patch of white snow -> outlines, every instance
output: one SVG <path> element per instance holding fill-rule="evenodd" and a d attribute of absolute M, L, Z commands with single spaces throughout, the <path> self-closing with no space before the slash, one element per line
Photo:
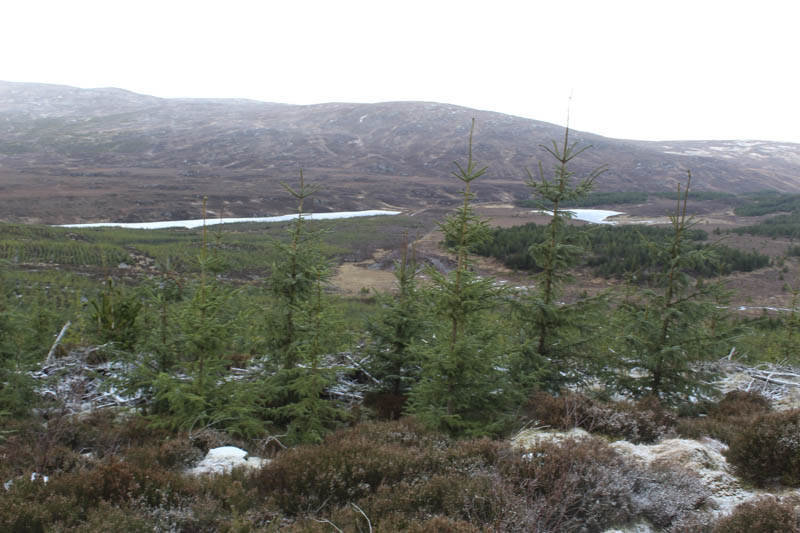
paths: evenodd
<path fill-rule="evenodd" d="M 191 475 L 214 475 L 226 473 L 237 467 L 244 467 L 250 469 L 257 469 L 269 462 L 269 460 L 256 457 L 248 457 L 248 452 L 239 448 L 231 446 L 226 446 L 210 449 L 204 459 L 196 466 L 186 472 Z"/>
<path fill-rule="evenodd" d="M 223 218 L 194 219 L 190 220 L 163 221 L 132 223 L 93 223 L 61 225 L 57 227 L 89 228 L 98 227 L 119 227 L 133 229 L 161 229 L 175 227 L 181 227 L 189 229 L 199 227 L 219 224 L 252 222 L 261 223 L 284 222 L 297 218 L 296 214 L 267 217 Z M 303 219 L 310 220 L 325 220 L 375 216 L 384 216 L 399 215 L 400 211 L 378 210 L 366 210 L 362 211 L 321 213 L 313 213 L 303 214 Z"/>
<path fill-rule="evenodd" d="M 574 428 L 568 431 L 548 430 L 534 428 L 521 431 L 511 439 L 512 446 L 522 449 L 529 449 L 534 447 L 543 442 L 549 442 L 558 443 L 569 439 L 576 440 L 580 440 L 592 437 L 588 432 L 580 428 Z"/>

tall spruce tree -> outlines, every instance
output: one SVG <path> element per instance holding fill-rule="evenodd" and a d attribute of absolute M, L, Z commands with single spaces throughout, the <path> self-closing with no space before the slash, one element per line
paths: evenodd
<path fill-rule="evenodd" d="M 236 292 L 221 284 L 214 273 L 222 271 L 222 258 L 215 253 L 209 254 L 207 228 L 204 223 L 202 230 L 202 244 L 197 260 L 201 275 L 187 289 L 192 298 L 173 303 L 178 308 L 169 329 L 176 338 L 174 344 L 162 348 L 175 351 L 175 360 L 166 362 L 156 351 L 151 360 L 140 367 L 134 365 L 125 385 L 130 390 L 142 390 L 152 398 L 147 408 L 154 425 L 186 430 L 208 427 L 212 427 L 243 436 L 253 436 L 263 432 L 263 423 L 259 416 L 257 397 L 251 385 L 227 379 L 230 360 L 225 357 L 238 326 L 232 318 L 229 303 Z M 203 218 L 206 219 L 206 198 L 203 203 Z"/>
<path fill-rule="evenodd" d="M 659 258 L 661 269 L 652 287 L 641 290 L 632 290 L 620 304 L 617 313 L 620 346 L 616 350 L 622 355 L 621 372 L 617 379 L 621 388 L 638 396 L 651 395 L 667 400 L 684 399 L 697 394 L 708 388 L 706 374 L 698 363 L 715 355 L 715 351 L 730 333 L 720 319 L 721 310 L 718 303 L 725 292 L 720 282 L 712 283 L 692 279 L 688 272 L 691 266 L 714 257 L 714 247 L 692 248 L 687 241 L 687 233 L 697 222 L 694 217 L 687 214 L 687 205 L 692 173 L 688 171 L 686 187 L 677 186 L 677 201 L 674 214 L 669 217 L 673 230 L 671 238 L 665 242 L 650 242 L 646 243 Z"/>
<path fill-rule="evenodd" d="M 273 263 L 269 286 L 274 299 L 271 317 L 272 330 L 268 334 L 281 369 L 267 380 L 269 410 L 277 423 L 287 425 L 289 442 L 319 442 L 336 421 L 344 418 L 344 411 L 337 406 L 334 400 L 326 397 L 326 390 L 335 382 L 335 369 L 325 364 L 324 356 L 339 348 L 341 336 L 337 315 L 325 291 L 332 275 L 331 265 L 320 249 L 321 231 L 311 230 L 304 219 L 304 203 L 319 187 L 306 185 L 301 170 L 299 189 L 281 184 L 297 202 L 297 216 L 290 225 L 288 242 L 275 242 L 280 261 Z"/>
<path fill-rule="evenodd" d="M 456 257 L 456 267 L 448 273 L 442 273 L 432 268 L 427 270 L 432 280 L 428 292 L 434 306 L 436 319 L 435 332 L 426 345 L 418 343 L 419 357 L 423 363 L 421 379 L 411 391 L 408 410 L 430 426 L 453 433 L 489 433 L 500 430 L 504 422 L 502 414 L 510 393 L 507 383 L 506 359 L 497 325 L 488 314 L 497 306 L 502 292 L 491 277 L 480 277 L 472 268 L 471 255 L 474 249 L 488 234 L 488 223 L 475 214 L 472 204 L 474 196 L 471 190 L 471 183 L 486 173 L 487 167 L 478 168 L 472 155 L 473 120 L 469 138 L 467 163 L 464 167 L 456 163 L 457 170 L 452 174 L 464 184 L 462 204 L 455 213 L 440 224 L 445 240 Z"/>
<path fill-rule="evenodd" d="M 573 214 L 562 206 L 582 200 L 592 190 L 595 180 L 605 171 L 605 167 L 597 167 L 580 179 L 568 166 L 591 146 L 579 147 L 577 143 L 570 143 L 568 126 L 562 144 L 553 141 L 551 146 L 541 146 L 555 162 L 551 178 L 545 173 L 543 164 L 539 161 L 538 178 L 528 169 L 527 185 L 532 189 L 532 196 L 539 208 L 551 215 L 546 230 L 546 240 L 529 246 L 528 253 L 539 269 L 534 290 L 523 293 L 513 303 L 518 325 L 518 339 L 521 355 L 516 375 L 526 385 L 546 385 L 556 389 L 566 381 L 579 379 L 581 365 L 575 365 L 575 361 L 597 332 L 597 309 L 605 303 L 604 297 L 584 298 L 569 304 L 560 301 L 563 285 L 571 279 L 569 271 L 583 252 L 581 235 L 572 232 L 572 239 L 565 238 L 565 226 Z M 580 363 L 587 363 L 584 357 Z"/>
<path fill-rule="evenodd" d="M 306 184 L 301 169 L 298 188 L 293 188 L 287 184 L 281 183 L 284 188 L 297 202 L 296 215 L 288 229 L 289 237 L 288 242 L 274 241 L 277 260 L 273 263 L 268 285 L 274 299 L 269 320 L 269 334 L 270 344 L 284 369 L 294 368 L 300 362 L 300 353 L 298 345 L 300 337 L 299 326 L 301 306 L 311 299 L 315 285 L 321 278 L 323 283 L 330 277 L 330 265 L 319 249 L 320 232 L 310 230 L 304 216 L 304 202 L 318 190 L 318 186 Z"/>

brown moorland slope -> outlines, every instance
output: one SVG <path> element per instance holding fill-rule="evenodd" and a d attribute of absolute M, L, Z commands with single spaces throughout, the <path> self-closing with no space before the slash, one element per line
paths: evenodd
<path fill-rule="evenodd" d="M 534 168 L 545 155 L 540 146 L 563 136 L 563 127 L 530 119 L 445 104 L 425 102 L 393 102 L 374 104 L 336 103 L 302 106 L 230 99 L 163 99 L 116 89 L 83 89 L 53 85 L 0 82 L 0 219 L 50 223 L 197 218 L 200 198 L 208 195 L 213 212 L 233 216 L 262 216 L 289 212 L 279 181 L 292 181 L 302 167 L 310 179 L 326 187 L 313 209 L 320 211 L 386 208 L 423 208 L 454 204 L 458 185 L 449 177 L 455 160 L 463 160 L 470 119 L 478 120 L 474 149 L 477 159 L 491 170 L 476 192 L 482 201 L 506 203 L 525 196 L 525 168 Z M 575 162 L 576 172 L 606 164 L 610 169 L 598 183 L 599 190 L 667 190 L 691 168 L 696 189 L 738 192 L 768 189 L 800 193 L 800 144 L 759 141 L 705 141 L 649 142 L 612 139 L 575 131 L 570 139 L 593 148 Z"/>

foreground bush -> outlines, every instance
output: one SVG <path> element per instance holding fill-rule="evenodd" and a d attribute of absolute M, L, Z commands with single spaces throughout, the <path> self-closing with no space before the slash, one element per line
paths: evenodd
<path fill-rule="evenodd" d="M 750 425 L 754 418 L 770 411 L 770 404 L 768 399 L 757 393 L 741 391 L 730 391 L 720 401 L 707 407 L 707 415 L 702 417 L 683 418 L 676 427 L 679 434 L 684 437 L 697 439 L 706 436 L 730 444 L 742 429 Z"/>
<path fill-rule="evenodd" d="M 782 503 L 772 497 L 760 499 L 754 502 L 747 502 L 736 507 L 732 514 L 718 521 L 714 528 L 712 533 L 800 533 L 800 526 L 798 526 L 798 517 L 792 505 L 787 503 Z"/>
<path fill-rule="evenodd" d="M 644 517 L 657 526 L 667 528 L 703 505 L 709 495 L 697 478 L 684 470 L 666 466 L 649 471 L 619 454 L 602 439 L 571 440 L 541 443 L 525 451 L 488 439 L 457 441 L 424 428 L 411 418 L 393 422 L 367 423 L 331 434 L 322 445 L 304 446 L 284 451 L 250 481 L 270 508 L 291 518 L 290 531 L 328 531 L 326 519 L 344 531 L 368 531 L 368 525 L 354 504 L 367 515 L 376 531 L 531 532 L 597 532 Z"/>
<path fill-rule="evenodd" d="M 486 440 L 455 444 L 445 436 L 429 431 L 412 419 L 404 419 L 396 422 L 366 423 L 329 435 L 322 445 L 299 446 L 283 453 L 258 473 L 255 479 L 256 486 L 284 512 L 295 515 L 327 504 L 342 505 L 372 495 L 381 488 L 404 484 L 418 486 L 420 478 L 425 480 L 442 473 L 466 475 L 494 463 L 502 445 Z"/>
<path fill-rule="evenodd" d="M 647 443 L 656 441 L 671 431 L 676 422 L 675 417 L 672 412 L 663 407 L 655 397 L 647 397 L 635 403 L 625 402 L 601 402 L 579 393 L 569 393 L 556 397 L 543 392 L 533 394 L 525 408 L 525 415 L 541 424 L 557 429 L 570 429 L 578 427 L 593 433 L 600 433 L 615 437 L 620 437 L 634 443 Z"/>
<path fill-rule="evenodd" d="M 785 485 L 796 487 L 800 486 L 800 410 L 768 413 L 758 416 L 748 425 L 742 426 L 732 439 L 726 455 L 729 462 L 734 465 L 740 475 L 748 481 L 760 486 L 777 480 Z"/>
<path fill-rule="evenodd" d="M 145 442 L 131 438 L 120 452 L 53 475 L 48 483 L 30 480 L 30 471 L 17 477 L 8 491 L 0 490 L 0 531 L 286 531 L 292 533 L 330 532 L 334 525 L 343 531 L 417 532 L 470 533 L 485 531 L 508 533 L 538 533 L 600 532 L 644 517 L 659 528 L 673 527 L 702 505 L 707 495 L 694 477 L 680 469 L 669 466 L 647 470 L 614 450 L 602 439 L 543 442 L 527 450 L 512 448 L 508 443 L 483 439 L 458 441 L 427 429 L 412 418 L 397 421 L 364 423 L 329 435 L 321 445 L 300 446 L 280 452 L 269 465 L 254 473 L 238 471 L 222 476 L 190 479 L 181 472 L 188 457 L 196 456 L 195 450 L 177 435 Z"/>

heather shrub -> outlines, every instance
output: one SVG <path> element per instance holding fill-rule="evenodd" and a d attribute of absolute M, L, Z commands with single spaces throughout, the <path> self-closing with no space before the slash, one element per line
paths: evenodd
<path fill-rule="evenodd" d="M 708 416 L 685 418 L 679 421 L 677 427 L 677 431 L 680 436 L 684 438 L 695 439 L 700 439 L 704 437 L 709 437 L 720 441 L 724 443 L 729 444 L 735 435 L 740 429 L 736 422 L 726 418 L 719 418 Z"/>
<path fill-rule="evenodd" d="M 69 425 L 65 422 L 57 421 L 47 427 L 37 420 L 37 423 L 21 426 L 5 439 L 0 445 L 0 472 L 6 480 L 32 471 L 48 475 L 58 472 L 70 472 L 82 463 L 81 456 L 63 441 L 69 440 Z"/>
<path fill-rule="evenodd" d="M 351 503 L 357 503 L 372 519 L 374 525 L 382 531 L 406 531 L 415 523 L 438 515 L 481 523 L 491 523 L 502 511 L 503 501 L 489 496 L 497 479 L 494 469 L 499 457 L 510 452 L 508 445 L 487 439 L 456 441 L 425 429 L 411 418 L 398 421 L 363 423 L 358 426 L 329 435 L 322 445 L 299 446 L 283 452 L 253 477 L 252 483 L 262 495 L 266 496 L 268 504 L 291 516 L 301 516 L 324 508 L 327 516 L 341 527 L 362 519 L 348 508 Z"/>
<path fill-rule="evenodd" d="M 302 511 L 319 508 L 325 502 L 336 505 L 354 501 L 371 493 L 383 484 L 392 484 L 410 480 L 421 474 L 435 472 L 441 456 L 441 450 L 449 444 L 447 439 L 425 430 L 414 421 L 406 419 L 398 422 L 366 423 L 328 435 L 322 445 L 310 445 L 298 446 L 281 453 L 254 477 L 258 488 L 272 499 L 280 509 L 289 514 L 296 514 Z"/>
<path fill-rule="evenodd" d="M 200 450 L 204 454 L 208 452 L 211 449 L 227 445 L 231 445 L 231 437 L 226 433 L 210 428 L 204 428 L 191 434 L 190 439 L 193 445 Z"/>
<path fill-rule="evenodd" d="M 603 527 L 628 521 L 633 515 L 632 494 L 635 487 L 635 476 L 631 465 L 625 462 L 622 457 L 602 440 L 594 439 L 566 440 L 559 443 L 543 442 L 532 448 L 524 455 L 508 457 L 500 463 L 502 475 L 529 501 L 531 506 L 539 510 L 534 530 L 571 531 L 584 527 L 586 531 L 600 531 Z M 542 523 L 546 513 L 548 523 Z"/>
<path fill-rule="evenodd" d="M 67 525 L 81 522 L 84 517 L 81 509 L 76 509 L 71 500 L 68 496 L 49 494 L 44 498 L 42 487 L 44 483 L 38 480 L 33 482 L 26 479 L 16 479 L 12 487 L 7 490 L 0 490 L 0 531 L 17 532 L 42 532 L 50 530 L 49 525 L 56 523 Z"/>
<path fill-rule="evenodd" d="M 250 525 L 270 523 L 274 518 L 267 509 L 255 509 L 260 502 L 254 490 L 245 488 L 247 475 L 239 470 L 227 475 L 192 479 L 165 471 L 154 465 L 149 468 L 122 462 L 102 464 L 91 470 L 53 476 L 48 483 L 19 479 L 6 491 L 0 490 L 0 531 L 209 531 L 257 531 Z"/>
<path fill-rule="evenodd" d="M 465 521 L 455 520 L 446 517 L 436 516 L 425 521 L 413 524 L 407 531 L 410 533 L 479 533 L 483 530 Z"/>
<path fill-rule="evenodd" d="M 378 524 L 370 517 L 372 530 L 381 533 L 480 533 L 487 530 L 467 521 L 459 520 L 444 516 L 434 516 L 410 520 L 402 519 L 396 522 L 384 520 Z M 283 524 L 279 531 L 289 533 L 330 533 L 338 530 L 345 532 L 368 532 L 370 524 L 358 513 L 351 508 L 343 508 L 333 513 L 329 518 L 310 517 L 288 524 Z"/>
<path fill-rule="evenodd" d="M 361 500 L 359 504 L 369 515 L 373 516 L 382 529 L 406 530 L 416 520 L 435 515 L 439 515 L 466 520 L 479 524 L 490 522 L 503 511 L 502 502 L 491 496 L 494 479 L 489 472 L 475 472 L 471 475 L 447 472 L 390 485 L 383 485 L 374 493 Z"/>
<path fill-rule="evenodd" d="M 762 486 L 771 481 L 778 481 L 789 486 L 800 486 L 800 409 L 786 412 L 772 412 L 758 416 L 749 424 L 739 426 L 739 430 L 733 437 L 726 455 L 728 460 L 743 478 L 757 485 Z"/>
<path fill-rule="evenodd" d="M 766 497 L 753 502 L 747 502 L 737 506 L 730 515 L 719 520 L 713 529 L 713 533 L 800 533 L 800 527 L 798 523 L 798 517 L 793 506 L 787 503 L 782 503 L 773 497 Z"/>
<path fill-rule="evenodd" d="M 509 453 L 507 444 L 485 438 L 457 441 L 445 449 L 443 456 L 443 464 L 448 471 L 454 471 L 469 474 L 479 471 L 487 466 L 496 464 L 500 456 Z"/>
<path fill-rule="evenodd" d="M 156 466 L 144 467 L 119 461 L 102 464 L 87 472 L 78 472 L 55 477 L 47 485 L 47 492 L 65 495 L 73 499 L 75 505 L 83 509 L 94 507 L 101 500 L 113 503 L 120 503 L 137 499 L 141 499 L 151 506 L 157 506 L 166 503 L 174 502 L 178 496 L 178 491 L 188 491 L 190 482 L 180 475 L 168 472 Z"/>
<path fill-rule="evenodd" d="M 156 465 L 166 469 L 184 469 L 201 460 L 204 455 L 202 451 L 193 445 L 189 439 L 177 436 L 160 442 L 128 449 L 125 454 L 128 462 L 141 467 Z"/>
<path fill-rule="evenodd" d="M 769 400 L 757 393 L 741 391 L 732 391 L 725 394 L 719 402 L 707 406 L 707 416 L 687 418 L 681 419 L 676 429 L 680 435 L 687 438 L 700 438 L 706 436 L 730 444 L 743 426 L 749 425 L 754 417 L 769 412 L 770 408 Z"/>
<path fill-rule="evenodd" d="M 558 429 L 569 429 L 578 427 L 590 432 L 623 438 L 633 443 L 653 442 L 664 436 L 675 426 L 676 420 L 673 413 L 661 405 L 656 397 L 646 397 L 635 403 L 625 402 L 601 402 L 577 393 L 567 393 L 557 398 L 543 392 L 536 392 L 530 399 L 525 408 L 525 414 L 539 424 Z"/>
<path fill-rule="evenodd" d="M 726 393 L 720 401 L 709 409 L 709 414 L 717 418 L 728 417 L 742 417 L 762 414 L 771 410 L 770 401 L 760 393 L 736 390 Z"/>
<path fill-rule="evenodd" d="M 74 528 L 74 533 L 94 533 L 98 532 L 111 533 L 149 533 L 156 530 L 156 525 L 147 517 L 129 508 L 119 507 L 106 502 L 100 502 L 98 507 L 88 510 L 86 521 Z"/>
<path fill-rule="evenodd" d="M 502 531 L 546 531 L 551 532 L 586 531 L 598 531 L 642 517 L 661 528 L 668 528 L 704 505 L 710 495 L 696 475 L 673 465 L 654 465 L 646 469 L 635 462 L 624 457 L 601 439 L 588 438 L 558 442 L 543 442 L 533 447 L 524 456 L 510 456 L 500 460 L 501 475 L 514 489 L 512 494 L 506 493 L 503 498 L 506 512 L 513 514 L 524 527 L 508 524 Z M 517 495 L 525 496 L 525 505 L 520 505 Z"/>

